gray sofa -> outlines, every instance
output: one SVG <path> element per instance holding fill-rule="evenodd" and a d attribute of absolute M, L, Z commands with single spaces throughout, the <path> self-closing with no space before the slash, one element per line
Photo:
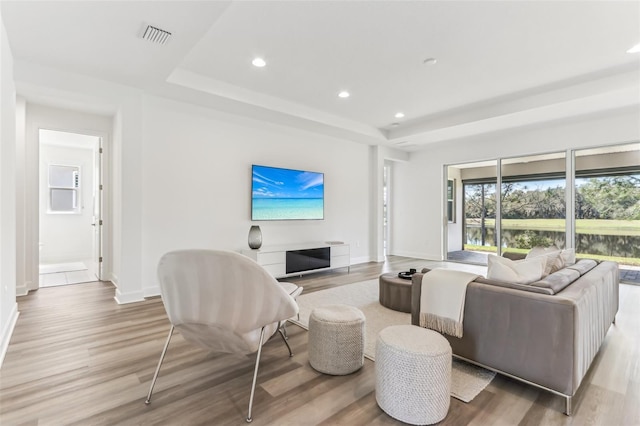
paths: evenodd
<path fill-rule="evenodd" d="M 571 416 L 571 402 L 601 345 L 610 326 L 614 321 L 618 310 L 619 272 L 617 263 L 605 261 L 600 263 L 590 260 L 580 260 L 575 265 L 566 267 L 533 284 L 523 285 L 500 282 L 479 278 L 469 284 L 466 289 L 462 339 L 446 335 L 455 356 L 562 396 L 566 398 L 566 414 Z M 425 271 L 415 274 L 412 280 L 412 324 L 419 325 L 421 283 Z"/>

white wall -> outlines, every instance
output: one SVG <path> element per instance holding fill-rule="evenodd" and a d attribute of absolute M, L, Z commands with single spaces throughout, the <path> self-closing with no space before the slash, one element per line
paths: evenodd
<path fill-rule="evenodd" d="M 27 267 L 27 259 L 30 258 L 30 253 L 25 242 L 30 232 L 25 211 L 27 196 L 26 190 L 27 186 L 26 166 L 27 150 L 25 135 L 26 123 L 26 100 L 18 95 L 16 102 L 16 212 L 16 294 L 19 295 L 26 293 L 26 288 L 31 286 L 34 281 L 38 279 L 37 275 L 33 275 L 33 270 Z"/>
<path fill-rule="evenodd" d="M 103 198 L 112 204 L 103 207 L 103 214 L 106 218 L 103 228 L 104 242 L 113 244 L 104 248 L 104 278 L 112 280 L 117 286 L 116 299 L 123 303 L 142 300 L 140 232 L 141 206 L 139 187 L 141 169 L 142 113 L 140 90 L 77 74 L 65 72 L 53 68 L 18 60 L 14 67 L 14 76 L 16 84 L 23 93 L 42 99 L 50 105 L 60 105 L 60 108 L 49 108 L 32 104 L 28 105 L 29 116 L 33 122 L 34 109 L 46 109 L 40 121 L 27 123 L 27 149 L 37 143 L 37 131 L 39 127 L 56 130 L 77 132 L 87 134 L 107 134 L 103 142 L 105 171 L 116 170 L 103 175 L 104 189 Z M 26 220 L 36 225 L 32 232 L 37 238 L 27 238 L 26 244 L 32 248 L 37 259 L 38 205 L 37 181 L 27 191 L 32 197 L 27 202 L 24 214 L 35 212 L 36 220 Z M 37 152 L 29 157 L 37 160 L 28 162 L 37 170 L 26 174 L 36 176 L 38 166 Z M 123 187 L 124 174 L 129 182 Z M 34 266 L 37 274 L 37 260 Z"/>
<path fill-rule="evenodd" d="M 396 186 L 395 203 L 408 211 L 404 221 L 394 221 L 393 245 L 395 254 L 431 259 L 442 259 L 442 248 L 443 228 L 442 223 L 443 181 L 443 165 L 508 157 L 561 151 L 569 149 L 621 143 L 640 140 L 639 110 L 635 108 L 601 116 L 591 116 L 563 123 L 550 123 L 540 127 L 467 138 L 459 141 L 434 144 L 423 151 L 412 153 L 410 162 L 398 164 L 395 171 Z"/>
<path fill-rule="evenodd" d="M 117 286 L 115 298 L 119 303 L 127 303 L 144 300 L 142 274 L 142 201 L 145 195 L 142 190 L 143 159 L 142 155 L 143 129 L 143 108 L 141 95 L 135 92 L 122 98 L 119 111 L 114 121 L 114 148 L 113 163 L 117 170 L 112 183 L 113 187 L 114 239 L 114 252 L 113 279 Z"/>
<path fill-rule="evenodd" d="M 371 260 L 381 262 L 385 260 L 384 255 L 384 214 L 383 210 L 384 186 L 384 179 L 383 172 L 385 165 L 390 167 L 390 181 L 388 207 L 388 211 L 389 217 L 397 217 L 397 220 L 401 220 L 404 213 L 402 206 L 396 206 L 394 202 L 396 182 L 394 176 L 394 163 L 409 161 L 410 156 L 407 152 L 401 151 L 383 146 L 372 146 L 369 148 L 371 157 L 369 177 L 370 207 L 371 222 L 369 227 Z M 393 221 L 388 222 L 387 237 L 392 236 L 394 232 Z M 392 243 L 394 238 L 390 237 L 387 242 L 389 249 L 393 250 Z M 393 254 L 390 250 L 389 254 Z"/>
<path fill-rule="evenodd" d="M 107 119 L 113 136 L 113 175 L 110 180 L 113 202 L 112 223 L 113 229 L 112 278 L 117 285 L 116 300 L 122 303 L 133 302 L 157 293 L 155 268 L 160 255 L 169 250 L 187 247 L 214 247 L 236 250 L 245 247 L 249 228 L 250 182 L 250 164 L 255 163 L 325 172 L 327 196 L 325 221 L 261 222 L 265 244 L 337 239 L 352 243 L 352 261 L 381 260 L 382 165 L 390 156 L 394 161 L 391 243 L 393 254 L 440 259 L 442 246 L 443 164 L 553 151 L 571 146 L 579 147 L 638 140 L 637 111 L 546 126 L 437 144 L 411 156 L 390 154 L 386 148 L 369 146 L 261 122 L 191 105 L 146 96 L 138 90 L 30 64 L 17 63 L 17 81 L 43 93 L 54 94 L 67 100 L 115 106 L 113 120 Z"/>
<path fill-rule="evenodd" d="M 40 252 L 40 263 L 61 263 L 89 259 L 93 258 L 93 230 L 92 226 L 93 208 L 93 181 L 94 177 L 93 162 L 94 156 L 92 146 L 84 148 L 56 146 L 40 143 L 40 190 L 39 239 L 42 248 Z M 52 213 L 48 211 L 49 190 L 48 185 L 48 165 L 67 165 L 80 167 L 80 180 L 79 199 L 80 211 L 76 214 L 66 214 Z"/>
<path fill-rule="evenodd" d="M 16 132 L 16 93 L 13 78 L 13 59 L 0 11 L 0 367 L 4 358 L 18 315 L 16 299 Z"/>
<path fill-rule="evenodd" d="M 325 177 L 325 219 L 318 221 L 258 221 L 263 233 L 263 245 L 282 244 L 310 241 L 341 240 L 350 243 L 352 262 L 369 261 L 369 199 L 369 146 L 255 121 L 158 98 L 148 98 L 144 104 L 144 134 L 141 189 L 139 194 L 142 200 L 142 273 L 145 297 L 157 293 L 156 268 L 160 256 L 170 250 L 186 248 L 216 248 L 236 251 L 247 247 L 247 237 L 250 226 L 251 164 L 257 164 L 323 172 Z"/>
<path fill-rule="evenodd" d="M 115 298 L 120 303 L 134 302 L 157 293 L 155 268 L 160 254 L 172 249 L 187 247 L 214 247 L 236 250 L 245 247 L 250 224 L 250 164 L 255 163 L 320 171 L 325 173 L 326 204 L 324 221 L 261 222 L 265 244 L 272 244 L 318 240 L 343 240 L 352 244 L 352 261 L 361 262 L 370 260 L 372 243 L 370 238 L 372 195 L 369 178 L 382 172 L 372 170 L 369 146 L 248 119 L 207 109 L 155 98 L 148 99 L 138 90 L 25 62 L 16 62 L 16 80 L 20 86 L 57 99 L 64 104 L 84 105 L 88 108 L 114 108 L 113 119 L 109 121 L 112 138 L 112 176 L 107 180 L 112 200 L 112 219 L 105 225 L 113 228 L 111 278 L 117 286 Z M 69 131 L 68 126 L 50 127 L 45 124 L 67 113 L 73 123 L 73 112 L 42 107 L 28 105 L 27 140 L 38 127 Z M 166 167 L 173 162 L 176 168 L 169 174 Z M 408 161 L 405 152 L 399 156 Z M 393 155 L 385 152 L 380 158 Z"/>

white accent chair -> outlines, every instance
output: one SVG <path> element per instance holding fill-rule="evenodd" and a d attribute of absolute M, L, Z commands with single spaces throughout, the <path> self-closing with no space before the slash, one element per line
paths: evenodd
<path fill-rule="evenodd" d="M 155 383 L 174 330 L 178 329 L 186 341 L 214 352 L 245 354 L 257 353 L 246 422 L 252 422 L 252 407 L 262 346 L 272 335 L 279 331 L 292 357 L 291 350 L 281 329 L 286 320 L 298 314 L 298 307 L 293 297 L 266 270 L 249 258 L 233 252 L 210 250 L 181 250 L 167 253 L 159 260 L 158 271 L 162 299 L 171 324 L 171 328 L 154 375 L 145 404 L 149 404 Z"/>

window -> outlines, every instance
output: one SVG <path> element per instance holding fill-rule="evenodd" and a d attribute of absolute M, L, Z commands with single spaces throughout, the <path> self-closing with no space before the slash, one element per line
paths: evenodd
<path fill-rule="evenodd" d="M 79 195 L 80 183 L 80 166 L 53 165 L 49 165 L 48 170 L 49 206 L 48 213 L 80 213 Z"/>
<path fill-rule="evenodd" d="M 560 248 L 575 248 L 577 256 L 618 262 L 622 265 L 640 265 L 640 142 L 605 146 L 520 157 L 499 159 L 500 173 L 496 177 L 496 161 L 447 165 L 447 201 L 451 202 L 452 175 L 461 182 L 461 226 L 452 226 L 449 205 L 447 212 L 448 218 L 446 247 L 448 259 L 483 264 L 487 257 L 481 257 L 482 252 L 502 253 L 506 251 L 526 253 L 533 247 L 554 245 Z"/>

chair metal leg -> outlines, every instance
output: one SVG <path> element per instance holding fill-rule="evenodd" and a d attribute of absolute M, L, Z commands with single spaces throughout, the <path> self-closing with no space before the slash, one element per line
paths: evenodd
<path fill-rule="evenodd" d="M 145 404 L 149 405 L 154 386 L 156 381 L 168 347 L 175 327 L 171 325 L 170 331 L 168 336 L 158 364 L 154 375 L 152 381 L 148 395 L 146 401 L 145 399 Z"/>
<path fill-rule="evenodd" d="M 265 327 L 262 327 L 259 344 L 256 360 L 255 366 L 252 386 L 250 396 L 249 406 L 246 421 L 248 423 L 252 422 L 252 409 L 253 401 L 255 390 L 260 359 L 262 346 L 264 341 Z"/>
<path fill-rule="evenodd" d="M 288 336 L 286 327 L 287 321 L 283 321 L 282 323 L 281 330 L 283 331 L 285 339 L 289 340 L 288 339 Z"/>
<path fill-rule="evenodd" d="M 291 349 L 284 332 L 283 333 L 282 328 L 279 328 L 278 331 L 282 338 L 284 342 L 287 347 L 289 352 L 289 356 L 292 357 L 293 355 Z"/>

